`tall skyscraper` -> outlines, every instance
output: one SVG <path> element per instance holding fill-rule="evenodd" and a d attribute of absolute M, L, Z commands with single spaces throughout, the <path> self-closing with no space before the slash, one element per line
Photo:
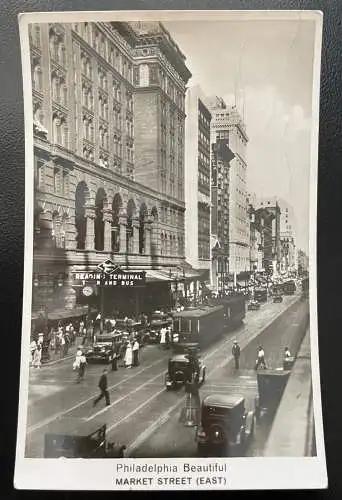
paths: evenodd
<path fill-rule="evenodd" d="M 187 90 L 186 101 L 185 150 L 185 208 L 185 253 L 187 261 L 196 269 L 210 269 L 211 261 L 210 234 L 210 133 L 211 114 L 204 103 L 204 97 L 199 87 L 192 87 Z"/>
<path fill-rule="evenodd" d="M 234 156 L 230 163 L 230 168 L 226 171 L 225 175 L 229 175 L 228 183 L 229 185 L 229 199 L 223 200 L 223 204 L 228 204 L 228 221 L 229 231 L 227 240 L 229 247 L 229 274 L 233 274 L 235 278 L 240 273 L 249 270 L 250 263 L 249 262 L 249 220 L 247 196 L 247 161 L 246 157 L 248 138 L 245 125 L 241 116 L 235 106 L 227 106 L 223 99 L 218 97 L 208 100 L 208 106 L 212 114 L 211 135 L 211 140 L 212 144 L 219 140 L 225 140 Z"/>

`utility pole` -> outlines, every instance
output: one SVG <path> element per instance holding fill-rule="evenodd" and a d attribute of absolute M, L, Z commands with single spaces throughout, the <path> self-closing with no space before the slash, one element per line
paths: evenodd
<path fill-rule="evenodd" d="M 104 317 L 103 319 L 104 313 L 104 284 L 105 274 L 103 270 L 101 270 L 100 289 L 100 316 L 101 314 L 100 321 L 100 332 L 102 335 L 104 328 Z"/>

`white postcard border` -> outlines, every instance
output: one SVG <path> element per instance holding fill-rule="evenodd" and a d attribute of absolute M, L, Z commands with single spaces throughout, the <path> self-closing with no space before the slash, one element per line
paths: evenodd
<path fill-rule="evenodd" d="M 138 490 L 193 489 L 228 489 L 237 490 L 272 489 L 321 489 L 327 487 L 327 475 L 325 455 L 319 370 L 316 271 L 317 259 L 316 238 L 318 159 L 320 68 L 322 36 L 322 13 L 318 11 L 196 11 L 187 10 L 183 11 L 126 11 L 30 13 L 20 14 L 19 19 L 22 59 L 25 126 L 25 252 L 20 386 L 17 443 L 14 485 L 18 489 L 75 490 L 103 490 L 134 489 Z M 291 458 L 265 458 L 261 457 L 217 459 L 140 459 L 104 460 L 38 459 L 24 458 L 28 401 L 29 349 L 29 337 L 26 332 L 30 331 L 32 291 L 33 246 L 33 211 L 34 177 L 32 124 L 33 120 L 32 95 L 28 25 L 32 23 L 59 22 L 112 21 L 114 17 L 115 21 L 134 20 L 218 20 L 234 21 L 241 20 L 314 20 L 316 24 L 313 90 L 311 158 L 310 181 L 310 245 L 309 249 L 310 265 L 310 330 L 313 396 L 317 457 Z M 142 485 L 137 487 L 116 485 L 115 478 L 121 476 L 117 470 L 118 464 L 134 465 L 155 464 L 176 465 L 178 473 L 148 473 L 144 475 L 153 477 L 153 485 Z M 226 464 L 225 482 L 218 484 L 202 484 L 197 477 L 212 477 L 216 474 L 200 472 L 192 473 L 193 481 L 188 485 L 184 484 L 169 486 L 158 483 L 158 477 L 185 477 L 190 474 L 183 473 L 183 464 L 201 467 L 218 464 Z M 137 472 L 125 473 L 125 477 L 138 477 Z"/>

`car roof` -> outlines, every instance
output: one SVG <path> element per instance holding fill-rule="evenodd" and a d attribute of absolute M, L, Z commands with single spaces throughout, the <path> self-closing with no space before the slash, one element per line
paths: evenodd
<path fill-rule="evenodd" d="M 223 305 L 219 305 L 217 306 L 204 306 L 200 308 L 191 309 L 182 311 L 180 312 L 176 312 L 174 316 L 177 318 L 177 317 L 182 318 L 188 318 L 206 316 L 211 313 L 213 313 L 223 309 Z"/>
<path fill-rule="evenodd" d="M 87 422 L 77 417 L 63 417 L 56 420 L 47 426 L 45 434 L 54 435 L 64 435 L 76 437 L 84 437 L 89 436 L 97 431 L 99 431 L 103 425 L 103 423 L 93 422 Z"/>
<path fill-rule="evenodd" d="M 203 401 L 203 405 L 208 406 L 215 406 L 229 408 L 233 408 L 240 405 L 244 401 L 244 397 L 240 395 L 224 394 L 212 394 L 205 397 Z"/>
<path fill-rule="evenodd" d="M 176 354 L 169 358 L 173 361 L 184 362 L 188 363 L 189 361 L 189 360 L 186 354 Z"/>

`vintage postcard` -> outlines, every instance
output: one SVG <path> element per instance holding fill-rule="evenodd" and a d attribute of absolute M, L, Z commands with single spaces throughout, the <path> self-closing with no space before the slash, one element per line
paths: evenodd
<path fill-rule="evenodd" d="M 316 277 L 316 206 L 322 13 L 311 11 L 123 11 L 115 12 L 27 13 L 19 16 L 22 55 L 26 142 L 26 183 L 25 264 L 19 420 L 14 484 L 17 489 L 84 490 L 296 489 L 328 487 L 321 406 L 318 346 Z"/>

